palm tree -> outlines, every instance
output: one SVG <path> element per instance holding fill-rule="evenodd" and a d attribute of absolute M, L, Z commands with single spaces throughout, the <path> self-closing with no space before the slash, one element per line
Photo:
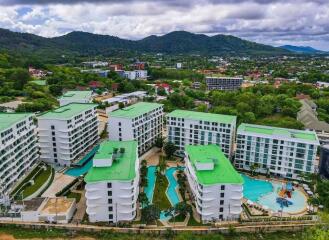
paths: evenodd
<path fill-rule="evenodd" d="M 159 170 L 162 175 L 164 175 L 167 168 L 167 164 L 165 158 L 162 156 L 160 156 L 158 167 Z"/>
<path fill-rule="evenodd" d="M 259 167 L 259 164 L 257 163 L 253 163 L 250 167 L 251 175 L 254 176 L 256 171 Z"/>
<path fill-rule="evenodd" d="M 141 192 L 138 197 L 138 200 L 141 206 L 144 207 L 148 206 L 149 205 L 149 201 L 147 195 L 143 192 Z"/>

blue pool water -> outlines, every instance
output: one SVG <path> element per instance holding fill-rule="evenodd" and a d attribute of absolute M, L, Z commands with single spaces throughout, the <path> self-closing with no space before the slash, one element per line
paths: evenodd
<path fill-rule="evenodd" d="M 178 195 L 176 189 L 178 185 L 178 183 L 175 178 L 174 176 L 175 172 L 179 170 L 180 169 L 176 167 L 172 167 L 168 169 L 167 169 L 165 174 L 168 180 L 169 184 L 168 188 L 166 192 L 168 198 L 172 206 L 173 206 L 180 202 L 179 196 Z"/>
<path fill-rule="evenodd" d="M 147 187 L 144 188 L 144 191 L 150 203 L 154 202 L 153 201 L 153 197 L 155 185 L 156 179 L 156 166 L 149 166 L 147 169 Z"/>
<path fill-rule="evenodd" d="M 267 207 L 271 210 L 275 212 L 281 211 L 288 213 L 294 213 L 302 211 L 306 208 L 307 204 L 307 200 L 303 193 L 296 189 L 292 193 L 292 197 L 287 199 L 293 204 L 282 209 L 280 204 L 276 202 L 277 196 L 278 198 L 278 193 L 282 187 L 282 183 L 270 182 L 251 178 L 243 174 L 241 174 L 244 180 L 243 191 L 244 197 L 263 206 Z"/>
<path fill-rule="evenodd" d="M 71 168 L 66 171 L 65 172 L 66 175 L 69 175 L 74 177 L 78 177 L 87 173 L 92 166 L 93 165 L 92 163 L 92 159 L 91 159 L 81 167 L 73 167 Z"/>

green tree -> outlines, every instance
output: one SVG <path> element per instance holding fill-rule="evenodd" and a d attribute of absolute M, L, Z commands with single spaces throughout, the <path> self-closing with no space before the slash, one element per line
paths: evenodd
<path fill-rule="evenodd" d="M 142 207 L 141 214 L 141 221 L 148 224 L 151 223 L 153 223 L 160 218 L 160 211 L 158 207 L 154 205 L 149 205 L 143 208 Z"/>
<path fill-rule="evenodd" d="M 62 90 L 63 90 L 62 86 L 55 84 L 57 85 L 50 85 L 49 88 L 49 92 L 54 96 L 58 96 L 62 95 Z"/>
<path fill-rule="evenodd" d="M 146 193 L 143 192 L 139 193 L 139 195 L 138 200 L 141 206 L 144 207 L 145 207 L 149 205 L 149 201 L 147 197 Z"/>
<path fill-rule="evenodd" d="M 26 69 L 18 68 L 16 69 L 14 69 L 10 76 L 10 80 L 14 82 L 14 89 L 18 90 L 22 90 L 23 88 L 28 82 L 31 79 L 29 73 Z"/>
<path fill-rule="evenodd" d="M 155 146 L 161 149 L 163 148 L 164 142 L 164 138 L 160 136 L 161 137 L 157 137 L 155 141 Z"/>
<path fill-rule="evenodd" d="M 177 147 L 171 142 L 166 142 L 164 146 L 164 150 L 166 155 L 168 159 L 172 158 L 172 157 L 176 151 L 177 149 Z"/>

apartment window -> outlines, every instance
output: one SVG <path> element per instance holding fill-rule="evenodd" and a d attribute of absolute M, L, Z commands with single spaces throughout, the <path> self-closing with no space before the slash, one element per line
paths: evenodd
<path fill-rule="evenodd" d="M 107 183 L 107 186 L 108 188 L 112 188 L 112 183 Z"/>
<path fill-rule="evenodd" d="M 108 191 L 108 196 L 112 196 L 112 191 Z"/>
<path fill-rule="evenodd" d="M 220 205 L 224 205 L 224 200 L 220 200 Z"/>
<path fill-rule="evenodd" d="M 113 214 L 109 214 L 109 220 L 113 220 Z"/>
<path fill-rule="evenodd" d="M 51 125 L 51 129 L 54 130 L 55 128 L 55 126 L 53 125 Z"/>
<path fill-rule="evenodd" d="M 53 146 L 56 147 L 56 143 L 53 143 Z"/>
<path fill-rule="evenodd" d="M 112 199 L 108 199 L 108 204 L 112 204 Z"/>
<path fill-rule="evenodd" d="M 221 193 L 220 196 L 222 199 L 224 197 L 224 193 Z"/>
<path fill-rule="evenodd" d="M 108 208 L 109 212 L 112 212 L 113 211 L 113 207 L 111 206 L 109 207 Z"/>
<path fill-rule="evenodd" d="M 56 138 L 54 137 L 52 137 L 52 141 L 56 141 Z"/>
<path fill-rule="evenodd" d="M 222 206 L 219 210 L 219 212 L 223 212 L 223 208 Z"/>
<path fill-rule="evenodd" d="M 222 185 L 221 188 L 221 190 L 225 190 L 225 185 Z"/>

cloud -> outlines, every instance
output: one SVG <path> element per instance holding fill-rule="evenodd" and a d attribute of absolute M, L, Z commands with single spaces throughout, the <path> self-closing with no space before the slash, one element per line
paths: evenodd
<path fill-rule="evenodd" d="M 75 30 L 86 31 L 101 34 L 107 34 L 132 39 L 139 39 L 152 34 L 161 35 L 176 30 L 182 30 L 213 35 L 218 34 L 230 34 L 250 40 L 273 45 L 289 44 L 304 45 L 310 45 L 329 50 L 328 38 L 329 34 L 329 7 L 327 0 L 224 0 L 136 0 L 96 0 L 92 1 L 72 0 L 0 0 L 1 9 L 0 14 L 0 27 L 18 31 L 29 32 L 48 37 L 62 35 Z"/>

